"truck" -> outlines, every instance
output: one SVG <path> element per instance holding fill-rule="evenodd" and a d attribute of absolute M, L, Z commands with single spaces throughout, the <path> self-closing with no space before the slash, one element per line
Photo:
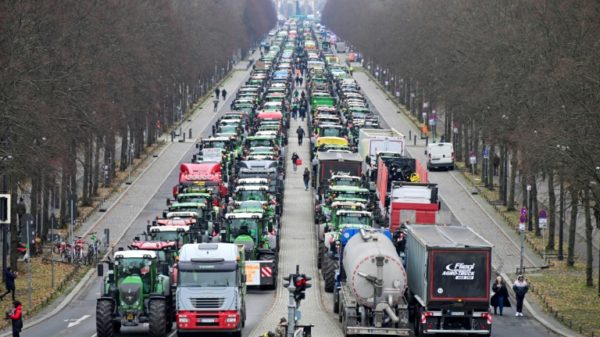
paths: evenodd
<path fill-rule="evenodd" d="M 389 203 L 383 216 L 388 220 L 384 222 L 390 229 L 393 232 L 399 228 L 401 224 L 407 222 L 415 224 L 435 224 L 442 223 L 445 213 L 441 212 L 441 202 L 439 201 L 437 184 L 431 183 L 416 183 L 398 181 L 392 182 L 389 197 Z"/>
<path fill-rule="evenodd" d="M 362 229 L 358 231 L 350 229 L 354 234 L 344 231 L 341 238 L 349 237 L 346 242 L 341 244 L 342 250 L 334 295 L 334 312 L 338 314 L 341 322 L 344 335 L 363 335 L 408 336 L 410 332 L 408 302 L 405 294 L 407 287 L 407 273 L 392 241 L 389 231 L 378 229 Z"/>
<path fill-rule="evenodd" d="M 183 163 L 180 165 L 179 180 L 179 184 L 173 187 L 173 197 L 176 198 L 179 193 L 184 193 L 188 187 L 199 187 L 204 188 L 213 192 L 214 199 L 227 195 L 227 175 L 223 176 L 222 173 L 221 164 L 214 162 L 204 162 L 202 163 Z"/>
<path fill-rule="evenodd" d="M 361 128 L 359 132 L 358 141 L 358 149 L 359 153 L 363 159 L 367 160 L 372 163 L 376 163 L 376 159 L 378 152 L 382 152 L 395 153 L 401 156 L 405 156 L 405 136 L 401 133 L 394 129 L 373 129 Z"/>
<path fill-rule="evenodd" d="M 416 336 L 443 333 L 491 336 L 492 316 L 488 311 L 489 307 L 492 248 L 491 244 L 467 226 L 409 225 L 406 230 L 406 241 L 405 254 L 407 263 L 406 270 L 408 277 L 408 298 Z"/>
<path fill-rule="evenodd" d="M 183 245 L 180 250 L 179 261 L 177 265 L 176 318 L 178 337 L 186 333 L 219 332 L 230 333 L 234 336 L 238 337 L 242 336 L 242 329 L 245 325 L 246 313 L 246 293 L 244 260 L 243 249 L 232 243 L 196 243 Z"/>
<path fill-rule="evenodd" d="M 335 175 L 343 175 L 356 176 L 360 177 L 362 173 L 362 160 L 357 153 L 333 152 L 318 151 L 317 154 L 318 163 L 316 179 L 314 179 L 315 187 L 321 195 L 324 193 L 330 179 Z"/>

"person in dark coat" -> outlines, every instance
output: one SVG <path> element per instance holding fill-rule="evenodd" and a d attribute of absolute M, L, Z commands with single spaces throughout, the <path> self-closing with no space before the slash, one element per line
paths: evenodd
<path fill-rule="evenodd" d="M 222 96 L 223 100 L 227 100 L 226 99 L 227 92 L 225 88 L 224 87 L 221 91 Z"/>
<path fill-rule="evenodd" d="M 215 92 L 215 98 L 218 102 L 220 95 L 220 89 L 217 87 L 214 92 Z"/>
<path fill-rule="evenodd" d="M 303 104 L 300 108 L 299 113 L 302 120 L 303 122 L 306 116 L 306 108 Z"/>
<path fill-rule="evenodd" d="M 291 157 L 292 162 L 293 166 L 293 170 L 294 172 L 297 171 L 297 167 L 299 158 L 298 154 L 294 152 Z"/>
<path fill-rule="evenodd" d="M 502 277 L 498 276 L 492 286 L 492 290 L 494 294 L 491 298 L 491 304 L 494 309 L 494 316 L 499 312 L 502 317 L 504 307 L 510 307 L 510 304 L 508 292 L 506 285 Z"/>
<path fill-rule="evenodd" d="M 310 172 L 308 168 L 309 167 L 306 167 L 303 174 L 303 180 L 305 188 L 305 191 L 307 191 L 309 186 L 310 180 Z"/>
<path fill-rule="evenodd" d="M 12 323 L 12 336 L 15 337 L 19 337 L 21 331 L 23 327 L 22 314 L 22 306 L 20 302 L 18 301 L 13 301 L 13 309 L 8 312 L 7 311 L 6 317 L 7 319 L 11 319 Z"/>
<path fill-rule="evenodd" d="M 515 317 L 516 316 L 523 316 L 522 309 L 525 296 L 528 291 L 529 288 L 527 280 L 525 280 L 523 275 L 519 275 L 516 281 L 514 282 L 513 287 L 514 292 L 515 292 L 517 304 Z"/>
<path fill-rule="evenodd" d="M 5 282 L 6 290 L 1 296 L 0 294 L 0 301 L 2 301 L 6 295 L 12 292 L 12 296 L 13 302 L 15 299 L 15 280 L 18 274 L 17 273 L 12 271 L 10 266 L 5 269 L 4 274 L 4 278 Z"/>
<path fill-rule="evenodd" d="M 305 134 L 305 132 L 301 126 L 298 126 L 297 133 L 298 141 L 298 145 L 301 146 L 303 141 L 303 138 Z"/>

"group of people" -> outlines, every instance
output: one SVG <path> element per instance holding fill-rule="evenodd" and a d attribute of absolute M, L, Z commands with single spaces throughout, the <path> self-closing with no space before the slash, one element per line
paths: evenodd
<path fill-rule="evenodd" d="M 216 112 L 218 111 L 218 107 L 220 96 L 221 95 L 224 102 L 226 100 L 227 92 L 225 88 L 221 89 L 218 87 L 217 87 L 214 92 L 215 93 L 215 97 L 213 101 L 214 107 L 214 112 Z"/>
<path fill-rule="evenodd" d="M 498 276 L 492 286 L 492 292 L 494 293 L 491 299 L 490 303 L 494 311 L 494 315 L 500 314 L 502 317 L 504 308 L 512 306 L 510 305 L 508 289 L 502 276 Z M 523 317 L 523 304 L 525 296 L 529 289 L 528 283 L 523 275 L 519 275 L 517 279 L 513 284 L 512 288 L 515 294 L 516 300 L 516 309 L 515 316 L 519 317 Z"/>

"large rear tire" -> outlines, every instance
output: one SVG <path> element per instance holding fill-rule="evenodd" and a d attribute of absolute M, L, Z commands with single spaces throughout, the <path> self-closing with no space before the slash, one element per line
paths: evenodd
<path fill-rule="evenodd" d="M 318 269 L 320 269 L 322 268 L 322 264 L 324 252 L 324 244 L 322 240 L 318 239 L 317 250 L 317 265 Z"/>
<path fill-rule="evenodd" d="M 332 258 L 328 256 L 324 256 L 322 263 L 322 271 L 324 282 L 324 290 L 329 293 L 333 292 L 335 284 L 335 277 L 336 261 Z"/>
<path fill-rule="evenodd" d="M 149 301 L 148 307 L 149 325 L 149 337 L 165 337 L 167 332 L 166 331 L 167 322 L 166 315 L 166 304 L 164 300 L 157 299 L 153 299 Z"/>
<path fill-rule="evenodd" d="M 97 337 L 114 337 L 114 326 L 112 320 L 112 314 L 114 310 L 114 305 L 112 301 L 108 300 L 98 300 L 96 307 L 96 332 Z"/>

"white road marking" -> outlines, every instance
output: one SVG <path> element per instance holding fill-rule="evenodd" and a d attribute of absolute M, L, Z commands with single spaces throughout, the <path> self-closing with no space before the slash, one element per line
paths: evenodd
<path fill-rule="evenodd" d="M 69 322 L 68 327 L 69 328 L 70 328 L 79 324 L 86 319 L 90 317 L 90 315 L 85 315 L 75 320 L 69 320 L 72 322 Z"/>

